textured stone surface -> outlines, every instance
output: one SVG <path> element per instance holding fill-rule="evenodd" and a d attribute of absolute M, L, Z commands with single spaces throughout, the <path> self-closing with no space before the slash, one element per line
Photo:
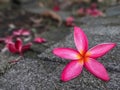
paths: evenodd
<path fill-rule="evenodd" d="M 119 5 L 114 5 L 114 6 L 107 9 L 106 12 L 107 16 L 113 16 L 117 15 L 115 16 L 120 15 L 120 3 L 117 4 Z"/>
<path fill-rule="evenodd" d="M 13 64 L 9 62 L 11 62 L 11 61 L 16 59 L 17 58 L 19 57 L 17 56 L 13 56 L 10 54 L 6 54 L 0 53 L 0 74 L 2 74 L 6 72 L 14 63 Z"/>
<path fill-rule="evenodd" d="M 104 82 L 96 78 L 85 69 L 83 71 L 81 75 L 80 75 L 76 78 L 70 81 L 65 83 L 60 81 L 60 76 L 61 72 L 65 66 L 69 61 L 59 58 L 52 54 L 52 50 L 57 47 L 70 47 L 75 48 L 74 42 L 73 39 L 73 31 L 65 37 L 66 36 L 61 37 L 59 42 L 57 38 L 59 37 L 57 33 L 57 32 L 51 34 L 50 40 L 51 42 L 54 37 L 54 43 L 52 44 L 48 44 L 48 49 L 44 49 L 44 51 L 40 52 L 37 53 L 36 57 L 30 57 L 26 57 L 22 59 L 8 70 L 7 69 L 6 73 L 1 75 L 0 78 L 0 90 L 119 90 L 120 88 L 120 56 L 120 30 L 119 21 L 115 18 L 114 17 L 110 18 L 99 18 L 93 19 L 89 17 L 88 17 L 81 19 L 84 21 L 84 25 L 79 25 L 81 24 L 77 22 L 78 26 L 82 27 L 84 31 L 87 35 L 89 40 L 89 49 L 97 44 L 104 42 L 113 42 L 117 43 L 117 46 L 106 55 L 102 57 L 97 61 L 99 61 L 103 64 L 104 64 L 108 72 L 111 79 L 109 82 Z M 43 34 L 43 36 L 46 36 L 50 34 L 45 33 L 47 34 Z M 32 50 L 30 56 L 32 55 L 34 56 Z"/>
<path fill-rule="evenodd" d="M 101 17 L 97 18 L 91 17 L 85 17 L 79 20 L 81 22 L 87 25 L 92 26 L 98 26 L 102 25 L 107 26 L 120 26 L 120 17 L 119 16 L 115 16 L 111 17 L 105 16 L 107 17 Z M 96 20 L 95 21 L 95 19 L 96 19 Z"/>

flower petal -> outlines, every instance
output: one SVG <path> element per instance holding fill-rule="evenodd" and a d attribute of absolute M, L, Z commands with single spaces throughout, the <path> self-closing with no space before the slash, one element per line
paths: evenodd
<path fill-rule="evenodd" d="M 68 64 L 67 65 L 62 72 L 61 76 L 61 80 L 65 82 L 66 81 L 68 81 L 76 77 L 81 73 L 83 65 L 83 63 L 80 63 L 79 60 L 74 60 L 76 61 L 72 61 Z"/>
<path fill-rule="evenodd" d="M 73 25 L 75 20 L 74 21 L 74 17 L 70 16 L 71 17 L 67 17 L 66 20 L 66 25 L 68 26 L 72 26 Z"/>
<path fill-rule="evenodd" d="M 15 48 L 15 44 L 11 42 L 10 41 L 7 45 L 8 50 L 13 53 L 17 53 L 17 49 Z"/>
<path fill-rule="evenodd" d="M 93 12 L 93 16 L 96 17 L 100 16 L 104 16 L 104 13 L 101 11 L 97 9 L 96 8 Z"/>
<path fill-rule="evenodd" d="M 13 31 L 13 35 L 18 36 L 22 33 L 19 31 Z"/>
<path fill-rule="evenodd" d="M 25 29 L 20 29 L 18 30 L 13 32 L 13 35 L 17 36 L 24 35 L 22 36 L 26 36 L 30 35 L 30 31 Z"/>
<path fill-rule="evenodd" d="M 105 54 L 117 45 L 114 43 L 101 43 L 103 44 L 99 44 L 95 46 L 89 50 L 88 50 L 87 54 L 91 56 L 88 57 L 97 58 L 103 56 Z"/>
<path fill-rule="evenodd" d="M 13 36 L 8 36 L 6 37 L 4 42 L 7 44 L 7 43 L 12 42 L 12 40 Z"/>
<path fill-rule="evenodd" d="M 83 31 L 82 30 L 82 29 L 76 26 L 74 28 L 74 38 L 75 44 L 79 52 L 83 55 L 88 49 L 88 41 L 87 37 Z"/>
<path fill-rule="evenodd" d="M 42 43 L 46 42 L 46 39 L 40 37 L 36 37 L 34 40 L 34 42 L 38 43 Z"/>
<path fill-rule="evenodd" d="M 15 43 L 16 50 L 17 48 L 19 52 L 21 52 L 22 46 L 22 40 L 19 38 L 18 37 Z"/>
<path fill-rule="evenodd" d="M 22 29 L 21 34 L 21 35 L 25 36 L 29 36 L 30 35 L 30 31 L 25 29 Z"/>
<path fill-rule="evenodd" d="M 104 66 L 96 60 L 91 58 L 87 58 L 89 59 L 84 63 L 86 64 L 84 64 L 86 69 L 92 73 L 92 74 L 101 79 L 105 81 L 108 81 L 109 79 L 109 77 L 106 70 Z"/>
<path fill-rule="evenodd" d="M 76 50 L 69 48 L 55 48 L 53 51 L 54 54 L 62 58 L 74 60 L 80 59 L 81 57 L 79 53 L 79 52 L 76 51 Z"/>
<path fill-rule="evenodd" d="M 58 11 L 60 11 L 60 7 L 57 5 L 53 7 L 53 10 L 57 12 Z"/>
<path fill-rule="evenodd" d="M 25 45 L 22 47 L 22 52 L 26 51 L 26 50 L 30 49 L 30 48 L 32 44 L 33 43 L 29 43 Z"/>

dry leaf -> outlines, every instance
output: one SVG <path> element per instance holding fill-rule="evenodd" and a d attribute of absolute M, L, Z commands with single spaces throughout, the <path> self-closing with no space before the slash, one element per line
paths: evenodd
<path fill-rule="evenodd" d="M 42 18 L 36 19 L 32 17 L 29 19 L 35 24 L 40 24 L 41 23 L 43 19 Z"/>
<path fill-rule="evenodd" d="M 40 7 L 44 7 L 45 6 L 42 2 L 38 2 L 38 6 Z"/>
<path fill-rule="evenodd" d="M 47 11 L 43 11 L 40 15 L 44 17 L 48 17 L 53 19 L 57 21 L 58 21 L 58 25 L 61 25 L 62 23 L 62 21 L 61 16 L 54 12 L 55 11 L 45 10 Z"/>

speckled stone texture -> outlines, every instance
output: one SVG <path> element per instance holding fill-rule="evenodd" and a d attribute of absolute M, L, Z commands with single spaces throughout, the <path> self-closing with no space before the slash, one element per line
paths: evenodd
<path fill-rule="evenodd" d="M 114 18 L 111 19 L 107 18 L 97 18 L 93 20 L 92 21 L 91 17 L 87 17 L 90 19 L 87 19 L 84 23 L 84 25 L 77 25 L 80 26 L 82 28 L 87 35 L 89 40 L 89 46 L 90 48 L 96 45 L 97 44 L 105 42 L 113 42 L 117 43 L 117 46 L 112 50 L 104 56 L 97 60 L 100 62 L 105 66 L 108 72 L 111 79 L 109 82 L 104 82 L 95 77 L 91 74 L 85 69 L 83 69 L 83 72 L 76 78 L 68 82 L 64 82 L 66 83 L 60 81 L 60 76 L 61 72 L 65 66 L 69 61 L 57 57 L 52 54 L 52 50 L 57 47 L 70 47 L 75 48 L 74 42 L 73 39 L 73 31 L 65 37 L 60 41 L 48 47 L 51 47 L 47 49 L 42 52 L 43 53 L 38 54 L 36 58 L 25 58 L 21 60 L 16 64 L 11 67 L 11 69 L 7 70 L 6 73 L 0 76 L 0 90 L 120 90 L 120 43 L 120 26 L 118 25 L 114 25 L 114 23 L 117 24 L 115 23 L 119 24 L 120 22 L 120 21 L 116 21 L 118 20 Z M 99 25 L 96 25 L 96 23 L 99 23 Z M 89 25 L 86 23 L 90 23 Z M 109 24 L 112 23 L 113 25 Z M 116 22 L 111 22 L 114 21 Z M 107 27 L 106 25 L 107 22 Z"/>

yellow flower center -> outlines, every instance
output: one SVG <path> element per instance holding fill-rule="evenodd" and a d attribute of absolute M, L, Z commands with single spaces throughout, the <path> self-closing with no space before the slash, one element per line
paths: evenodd
<path fill-rule="evenodd" d="M 81 51 L 78 57 L 80 58 L 79 61 L 82 65 L 83 63 L 88 61 L 88 57 L 90 56 L 90 52 Z"/>

